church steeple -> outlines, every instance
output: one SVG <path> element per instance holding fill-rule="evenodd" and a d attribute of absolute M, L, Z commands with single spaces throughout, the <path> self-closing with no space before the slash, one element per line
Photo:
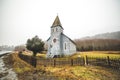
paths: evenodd
<path fill-rule="evenodd" d="M 57 15 L 50 29 L 51 31 L 51 35 L 49 39 L 47 41 L 48 45 L 47 43 L 48 47 L 47 58 L 53 58 L 59 56 L 63 57 L 61 56 L 63 55 L 73 55 L 71 54 L 76 53 L 76 47 L 72 40 L 68 37 L 65 35 L 64 35 L 62 26 L 59 18 L 58 15 Z"/>
<path fill-rule="evenodd" d="M 53 23 L 51 28 L 54 27 L 59 26 L 63 29 L 62 25 L 58 16 L 59 15 L 57 15 Z"/>

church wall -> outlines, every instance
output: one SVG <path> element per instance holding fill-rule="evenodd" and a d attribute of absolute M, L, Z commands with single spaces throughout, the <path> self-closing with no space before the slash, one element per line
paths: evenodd
<path fill-rule="evenodd" d="M 61 43 L 60 45 L 61 41 L 60 42 L 61 37 L 60 34 L 61 36 L 61 32 L 63 32 L 62 28 L 59 26 L 58 26 L 56 27 L 51 28 L 51 36 L 48 42 L 48 51 L 47 56 L 50 55 L 60 55 L 62 52 L 61 47 Z M 54 39 L 56 39 L 56 42 L 54 42 Z"/>
<path fill-rule="evenodd" d="M 64 36 L 63 37 L 63 51 L 64 55 L 70 55 L 76 52 L 76 48 L 75 44 L 72 43 L 70 39 Z"/>
<path fill-rule="evenodd" d="M 53 36 L 52 36 L 50 40 L 48 42 L 48 52 L 50 52 L 54 55 L 56 55 L 62 52 L 59 50 L 61 50 L 60 47 L 59 37 Z M 54 43 L 53 39 L 54 39 L 58 40 Z"/>
<path fill-rule="evenodd" d="M 75 44 L 71 42 L 70 46 L 70 50 L 71 54 L 76 52 L 76 45 Z"/>
<path fill-rule="evenodd" d="M 58 34 L 54 32 L 51 36 L 49 40 L 48 41 L 48 51 L 47 55 L 69 55 L 74 54 L 76 51 L 76 47 L 74 43 L 72 42 L 71 41 L 68 37 L 64 36 L 65 35 Z M 54 43 L 53 39 L 54 39 L 58 40 Z M 51 46 L 52 46 L 52 47 L 51 48 Z M 51 53 L 52 54 L 50 54 L 50 53 Z"/>

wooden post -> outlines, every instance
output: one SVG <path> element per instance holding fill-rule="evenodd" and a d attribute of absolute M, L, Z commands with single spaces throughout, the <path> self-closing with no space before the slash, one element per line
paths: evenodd
<path fill-rule="evenodd" d="M 83 65 L 85 65 L 85 58 L 83 56 L 81 63 Z"/>
<path fill-rule="evenodd" d="M 71 59 L 71 66 L 73 66 L 73 59 Z"/>
<path fill-rule="evenodd" d="M 84 62 L 85 60 L 85 65 L 88 65 L 88 58 L 86 54 L 85 58 Z"/>
<path fill-rule="evenodd" d="M 54 68 L 56 65 L 56 60 L 54 58 Z"/>
<path fill-rule="evenodd" d="M 108 66 L 111 66 L 110 61 L 109 55 L 108 57 L 107 55 L 107 60 Z"/>

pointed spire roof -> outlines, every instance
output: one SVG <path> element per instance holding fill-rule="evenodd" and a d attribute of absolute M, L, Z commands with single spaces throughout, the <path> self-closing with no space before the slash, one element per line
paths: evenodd
<path fill-rule="evenodd" d="M 57 16 L 59 15 L 57 15 L 52 25 L 52 27 L 60 26 L 63 30 L 59 17 Z"/>

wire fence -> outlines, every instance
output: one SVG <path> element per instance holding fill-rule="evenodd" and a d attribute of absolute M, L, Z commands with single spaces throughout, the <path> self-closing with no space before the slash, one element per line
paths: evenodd
<path fill-rule="evenodd" d="M 84 58 L 68 59 L 69 58 L 65 59 L 67 58 L 63 59 L 57 59 L 59 58 L 55 59 L 57 58 L 53 59 L 37 59 L 37 65 L 43 66 L 41 65 L 48 66 L 71 66 L 80 65 L 84 65 Z"/>
<path fill-rule="evenodd" d="M 55 66 L 53 67 L 58 66 L 83 66 L 88 65 L 86 66 L 92 65 L 105 67 L 109 67 L 113 69 L 119 70 L 120 72 L 120 58 L 115 58 L 113 59 L 108 56 L 102 58 L 88 57 L 88 56 L 71 59 L 69 58 L 49 58 L 51 59 L 47 58 L 49 59 L 41 58 L 38 57 L 36 58 L 32 56 L 22 55 L 24 54 L 19 53 L 19 57 L 23 60 L 35 67 L 38 66 Z"/>
<path fill-rule="evenodd" d="M 108 56 L 102 58 L 88 57 L 86 55 L 86 65 L 93 65 L 98 66 L 109 67 L 115 69 L 120 70 L 120 58 L 111 58 Z"/>

